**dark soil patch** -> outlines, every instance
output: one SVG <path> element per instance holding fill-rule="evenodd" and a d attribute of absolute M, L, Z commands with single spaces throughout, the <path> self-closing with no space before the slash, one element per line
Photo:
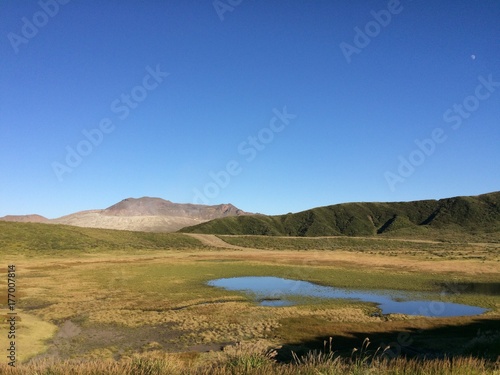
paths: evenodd
<path fill-rule="evenodd" d="M 54 358 L 62 360 L 84 356 L 93 353 L 98 354 L 99 351 L 111 351 L 115 359 L 134 353 L 158 350 L 172 352 L 185 351 L 185 346 L 180 343 L 179 338 L 184 332 L 173 329 L 173 324 L 164 324 L 153 326 L 143 326 L 133 328 L 114 324 L 86 325 L 80 325 L 68 320 L 61 324 L 59 330 L 49 344 L 49 351 L 35 358 Z"/>

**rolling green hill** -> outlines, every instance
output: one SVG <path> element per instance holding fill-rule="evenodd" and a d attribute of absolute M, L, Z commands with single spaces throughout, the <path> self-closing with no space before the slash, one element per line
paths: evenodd
<path fill-rule="evenodd" d="M 492 241 L 500 241 L 500 191 L 477 196 L 457 197 L 438 200 L 428 200 L 408 202 L 380 203 L 348 203 L 316 208 L 293 214 L 273 216 L 258 215 L 222 218 L 214 220 L 194 226 L 181 229 L 184 233 L 205 233 L 225 235 L 260 235 L 283 236 L 373 236 L 378 235 L 411 238 L 422 238 L 451 240 L 472 239 Z"/>
<path fill-rule="evenodd" d="M 87 253 L 97 251 L 120 250 L 134 250 L 199 248 L 204 246 L 198 240 L 186 235 L 169 233 L 157 233 L 85 228 L 73 226 L 38 223 L 24 223 L 0 221 L 0 255 L 5 254 L 35 254 L 39 255 L 48 254 L 61 254 L 68 251 L 73 253 L 78 252 Z"/>

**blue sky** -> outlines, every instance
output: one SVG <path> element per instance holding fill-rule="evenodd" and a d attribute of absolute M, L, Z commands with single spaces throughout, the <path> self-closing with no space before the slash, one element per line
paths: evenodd
<path fill-rule="evenodd" d="M 86 209 L 105 208 L 127 197 L 156 196 L 176 202 L 219 204 L 230 202 L 247 211 L 275 214 L 299 211 L 314 207 L 353 201 L 402 201 L 479 194 L 499 190 L 500 130 L 500 1 L 425 1 L 421 0 L 361 1 L 300 1 L 274 2 L 257 0 L 178 1 L 2 0 L 0 10 L 0 215 L 37 213 L 51 218 Z"/>

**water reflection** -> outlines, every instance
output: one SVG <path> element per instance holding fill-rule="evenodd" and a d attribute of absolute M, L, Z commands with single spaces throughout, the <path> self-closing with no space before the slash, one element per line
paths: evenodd
<path fill-rule="evenodd" d="M 307 297 L 337 299 L 353 299 L 377 304 L 383 314 L 398 313 L 410 315 L 418 315 L 434 317 L 445 317 L 479 315 L 487 310 L 485 308 L 441 301 L 436 294 L 436 301 L 422 300 L 411 300 L 411 294 L 400 291 L 381 290 L 373 291 L 352 290 L 319 285 L 304 281 L 287 279 L 275 277 L 236 277 L 234 278 L 225 278 L 209 281 L 208 285 L 234 291 L 242 291 L 252 295 L 263 306 L 286 306 L 294 304 L 292 297 Z"/>

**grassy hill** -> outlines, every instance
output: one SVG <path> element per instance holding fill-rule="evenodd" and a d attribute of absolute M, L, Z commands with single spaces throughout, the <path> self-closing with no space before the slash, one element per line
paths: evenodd
<path fill-rule="evenodd" d="M 379 235 L 395 237 L 454 240 L 471 240 L 500 241 L 500 191 L 477 196 L 457 197 L 438 200 L 428 200 L 408 202 L 380 203 L 348 203 L 316 208 L 293 214 L 273 216 L 258 215 L 222 218 L 190 227 L 184 228 L 180 232 L 191 233 L 206 233 L 226 235 L 311 236 L 375 236 Z"/>
<path fill-rule="evenodd" d="M 127 250 L 185 248 L 199 248 L 203 246 L 199 241 L 191 237 L 181 234 L 140 232 L 87 228 L 63 225 L 35 223 L 24 223 L 0 221 L 0 254 L 35 254 L 39 255 L 60 253 L 65 251 L 78 252 L 86 252 L 114 250 Z"/>

